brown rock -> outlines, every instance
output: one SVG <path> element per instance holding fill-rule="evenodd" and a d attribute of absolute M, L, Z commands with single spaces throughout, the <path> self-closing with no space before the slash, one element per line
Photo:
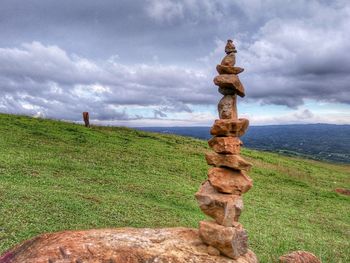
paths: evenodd
<path fill-rule="evenodd" d="M 252 164 L 244 160 L 240 155 L 226 154 L 211 153 L 207 153 L 206 156 L 206 160 L 209 165 L 213 165 L 217 167 L 228 167 L 237 170 L 243 170 L 248 171 L 252 166 Z"/>
<path fill-rule="evenodd" d="M 207 181 L 201 185 L 199 191 L 195 195 L 196 198 L 199 204 L 200 209 L 207 215 L 215 219 L 218 224 L 225 226 L 236 226 L 240 215 L 243 208 L 243 203 L 242 199 L 239 195 L 225 194 L 220 193 Z"/>
<path fill-rule="evenodd" d="M 239 137 L 243 135 L 246 131 L 250 122 L 246 119 L 242 118 L 237 120 L 225 119 L 215 120 L 215 122 L 210 131 L 211 134 L 215 136 L 237 136 Z"/>
<path fill-rule="evenodd" d="M 76 263 L 80 262 L 89 263 L 105 262 L 122 263 L 138 263 L 142 262 L 155 263 L 166 263 L 170 262 L 175 263 L 201 262 L 206 263 L 256 263 L 256 257 L 254 253 L 249 251 L 235 260 L 220 256 L 214 256 L 208 255 L 207 247 L 199 237 L 197 230 L 185 228 L 147 229 L 123 228 L 118 229 L 107 229 L 80 231 L 67 231 L 56 233 L 40 235 L 15 247 L 0 257 L 0 263 Z"/>
<path fill-rule="evenodd" d="M 236 61 L 235 56 L 235 55 L 232 51 L 232 53 L 227 54 L 223 59 L 221 62 L 221 65 L 225 66 L 229 66 L 233 67 L 234 66 Z"/>
<path fill-rule="evenodd" d="M 226 54 L 233 53 L 231 52 L 237 53 L 237 51 L 234 44 L 233 45 L 233 41 L 231 39 L 227 40 L 227 42 L 225 48 L 225 52 Z"/>
<path fill-rule="evenodd" d="M 244 88 L 237 75 L 229 74 L 221 74 L 223 75 L 219 75 L 214 78 L 214 84 L 218 86 L 227 90 L 231 90 L 238 94 L 239 96 L 243 97 L 245 96 L 245 92 Z"/>
<path fill-rule="evenodd" d="M 218 191 L 223 193 L 234 194 L 242 194 L 248 191 L 253 185 L 252 179 L 246 175 L 243 171 L 239 171 L 225 168 L 220 168 L 214 167 L 209 170 L 208 175 L 209 180 L 212 186 Z"/>
<path fill-rule="evenodd" d="M 350 189 L 341 188 L 337 188 L 334 190 L 338 193 L 345 195 L 350 195 Z"/>
<path fill-rule="evenodd" d="M 218 110 L 220 119 L 237 119 L 237 114 L 236 95 L 225 95 L 220 101 L 218 105 Z"/>
<path fill-rule="evenodd" d="M 87 112 L 83 112 L 83 118 L 85 125 L 85 127 L 90 127 L 89 118 L 89 113 Z"/>
<path fill-rule="evenodd" d="M 220 255 L 220 251 L 217 249 L 211 246 L 208 246 L 207 250 L 208 248 L 208 253 L 209 255 L 218 256 Z"/>
<path fill-rule="evenodd" d="M 222 94 L 223 95 L 236 95 L 237 93 L 235 89 L 220 87 L 218 88 L 218 92 Z"/>
<path fill-rule="evenodd" d="M 199 228 L 199 234 L 203 242 L 218 249 L 221 253 L 233 259 L 237 259 L 248 252 L 247 235 L 246 231 L 240 227 L 225 227 L 211 221 L 201 221 Z"/>
<path fill-rule="evenodd" d="M 296 251 L 280 257 L 279 260 L 280 263 L 321 263 L 321 261 L 313 254 L 309 252 L 303 251 Z"/>
<path fill-rule="evenodd" d="M 235 75 L 239 74 L 244 71 L 244 69 L 240 67 L 227 66 L 221 65 L 217 65 L 216 69 L 219 74 L 235 74 Z"/>
<path fill-rule="evenodd" d="M 241 140 L 237 137 L 212 137 L 208 142 L 209 146 L 217 153 L 232 154 L 239 154 L 240 152 L 240 148 L 242 144 Z"/>

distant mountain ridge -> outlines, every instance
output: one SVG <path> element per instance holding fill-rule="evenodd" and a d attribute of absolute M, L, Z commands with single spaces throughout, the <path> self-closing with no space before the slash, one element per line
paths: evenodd
<path fill-rule="evenodd" d="M 350 125 L 316 124 L 297 124 L 295 125 L 279 125 L 257 126 L 251 126 L 246 133 L 241 139 L 246 147 L 256 149 L 277 152 L 289 155 L 298 156 L 304 156 L 313 159 L 344 163 L 350 163 Z M 154 132 L 175 134 L 193 137 L 206 140 L 211 138 L 210 132 L 210 127 L 143 127 L 137 129 Z"/>

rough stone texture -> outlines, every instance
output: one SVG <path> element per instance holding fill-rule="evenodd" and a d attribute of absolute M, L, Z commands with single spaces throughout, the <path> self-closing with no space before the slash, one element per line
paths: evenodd
<path fill-rule="evenodd" d="M 237 51 L 234 44 L 233 45 L 233 41 L 230 39 L 228 40 L 227 41 L 225 48 L 225 53 L 228 54 L 233 52 L 236 53 Z"/>
<path fill-rule="evenodd" d="M 217 153 L 232 154 L 239 154 L 240 152 L 240 148 L 242 144 L 241 140 L 237 137 L 212 137 L 208 142 L 209 146 Z"/>
<path fill-rule="evenodd" d="M 225 119 L 215 120 L 215 122 L 210 131 L 211 135 L 218 136 L 234 136 L 241 137 L 246 131 L 249 125 L 249 121 L 246 119 L 242 118 L 237 120 Z"/>
<path fill-rule="evenodd" d="M 243 170 L 248 171 L 252 166 L 252 164 L 244 160 L 240 155 L 226 154 L 210 153 L 208 153 L 204 156 L 206 156 L 206 160 L 209 165 L 213 165 L 217 167 L 227 167 L 238 170 Z"/>
<path fill-rule="evenodd" d="M 349 195 L 350 197 L 350 189 L 340 188 L 336 188 L 335 191 L 340 194 L 347 195 Z"/>
<path fill-rule="evenodd" d="M 208 173 L 208 177 L 209 181 L 214 188 L 218 191 L 224 193 L 232 194 L 236 194 L 240 195 L 248 191 L 253 185 L 252 179 L 248 176 L 242 171 L 233 170 L 231 169 L 214 167 L 210 169 Z"/>
<path fill-rule="evenodd" d="M 211 246 L 208 246 L 208 253 L 209 255 L 218 256 L 220 255 L 220 251 L 217 249 Z"/>
<path fill-rule="evenodd" d="M 225 194 L 220 193 L 211 185 L 209 181 L 205 181 L 201 186 L 199 190 L 195 195 L 196 198 L 199 204 L 200 209 L 207 215 L 213 218 L 219 224 L 225 226 L 236 226 L 240 215 L 243 208 L 243 203 L 242 199 L 239 195 Z"/>
<path fill-rule="evenodd" d="M 220 87 L 218 88 L 218 92 L 222 94 L 223 95 L 236 95 L 237 93 L 235 89 Z"/>
<path fill-rule="evenodd" d="M 218 104 L 218 108 L 219 118 L 222 119 L 237 119 L 237 100 L 236 95 L 225 95 L 220 101 Z"/>
<path fill-rule="evenodd" d="M 280 257 L 279 260 L 280 263 L 321 263 L 321 261 L 313 254 L 309 252 L 303 251 L 296 251 Z"/>
<path fill-rule="evenodd" d="M 23 243 L 17 246 L 0 257 L 0 263 L 103 263 L 101 262 L 110 263 L 170 263 L 187 263 L 191 262 L 214 263 L 250 263 L 257 262 L 255 254 L 250 251 L 235 260 L 230 259 L 226 257 L 209 255 L 207 246 L 202 241 L 199 237 L 197 230 L 185 228 L 149 229 L 122 228 L 118 229 L 107 229 L 80 231 L 68 231 L 41 235 Z"/>
<path fill-rule="evenodd" d="M 232 51 L 232 53 L 227 54 L 222 60 L 220 64 L 224 66 L 234 66 L 236 61 L 235 56 L 235 55 Z"/>
<path fill-rule="evenodd" d="M 214 81 L 214 84 L 222 88 L 230 89 L 236 93 L 240 96 L 243 97 L 245 96 L 245 92 L 244 88 L 237 75 L 229 74 L 222 74 L 217 76 L 216 76 L 213 81 Z"/>
<path fill-rule="evenodd" d="M 211 221 L 201 221 L 199 228 L 199 234 L 201 238 L 205 243 L 218 249 L 222 254 L 234 259 L 236 259 L 248 252 L 247 235 L 246 231 L 241 227 L 225 227 Z"/>
<path fill-rule="evenodd" d="M 221 65 L 217 65 L 216 69 L 219 74 L 238 74 L 244 71 L 244 69 L 240 67 L 227 66 Z"/>

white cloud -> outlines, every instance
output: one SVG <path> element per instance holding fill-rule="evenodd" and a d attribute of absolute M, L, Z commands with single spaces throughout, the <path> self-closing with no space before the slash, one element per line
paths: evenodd
<path fill-rule="evenodd" d="M 169 0 L 151 0 L 149 4 L 150 5 L 146 7 L 146 10 L 150 17 L 151 17 L 158 21 L 170 21 L 175 18 L 183 18 L 184 14 L 183 13 L 183 5 L 182 3 Z"/>
<path fill-rule="evenodd" d="M 153 106 L 158 113 L 156 117 L 165 117 L 167 112 L 191 112 L 190 104 L 209 104 L 213 99 L 214 90 L 208 88 L 208 78 L 205 72 L 189 68 L 183 68 L 171 65 L 151 64 L 140 64 L 126 65 L 116 62 L 115 59 L 97 62 L 74 55 L 70 55 L 57 46 L 46 46 L 38 42 L 24 44 L 21 48 L 0 48 L 0 93 L 2 97 L 0 104 L 7 112 L 22 113 L 28 113 L 34 116 L 38 112 L 45 116 L 73 120 L 79 120 L 82 111 L 91 111 L 91 117 L 95 116 L 104 119 L 139 119 L 141 114 L 129 115 L 128 110 L 118 111 L 112 106 L 123 106 L 127 108 L 135 106 Z"/>

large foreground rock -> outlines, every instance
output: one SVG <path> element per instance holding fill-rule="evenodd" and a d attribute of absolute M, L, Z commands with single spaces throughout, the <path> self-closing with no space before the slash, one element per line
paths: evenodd
<path fill-rule="evenodd" d="M 122 228 L 118 229 L 109 229 L 78 231 L 67 231 L 56 233 L 41 235 L 23 243 L 17 246 L 0 257 L 0 263 L 108 263 L 156 263 L 187 263 L 191 262 L 212 263 L 252 263 L 257 261 L 254 253 L 250 251 L 235 260 L 222 256 L 212 256 L 208 254 L 208 248 L 199 237 L 197 230 L 185 228 L 149 229 Z"/>

